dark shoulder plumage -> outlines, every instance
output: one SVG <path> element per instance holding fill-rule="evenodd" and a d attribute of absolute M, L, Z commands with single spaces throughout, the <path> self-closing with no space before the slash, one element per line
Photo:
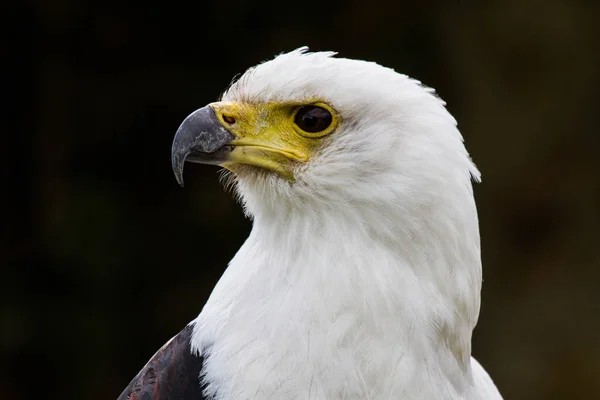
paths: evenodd
<path fill-rule="evenodd" d="M 190 343 L 193 327 L 189 325 L 160 349 L 130 383 L 116 400 L 206 400 L 203 394 L 200 379 L 200 375 L 203 363 L 203 358 L 191 352 Z"/>

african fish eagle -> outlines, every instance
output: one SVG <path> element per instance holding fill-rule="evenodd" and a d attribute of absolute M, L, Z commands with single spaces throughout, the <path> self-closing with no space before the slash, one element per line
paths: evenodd
<path fill-rule="evenodd" d="M 297 400 L 413 400 L 436 399 L 493 400 L 502 399 L 491 378 L 471 355 L 471 337 L 479 315 L 482 278 L 478 221 L 471 180 L 479 181 L 480 174 L 467 153 L 455 121 L 440 98 L 417 81 L 375 63 L 334 57 L 332 52 L 309 52 L 303 47 L 248 69 L 223 95 L 221 100 L 194 111 L 178 128 L 172 147 L 172 167 L 181 185 L 185 161 L 222 166 L 254 228 L 229 265 L 198 317 L 158 351 L 120 396 L 119 400 Z"/>

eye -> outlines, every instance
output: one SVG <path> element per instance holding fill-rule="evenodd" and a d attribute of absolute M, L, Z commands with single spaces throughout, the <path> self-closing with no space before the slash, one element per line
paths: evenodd
<path fill-rule="evenodd" d="M 296 113 L 294 122 L 297 126 L 304 131 L 310 133 L 317 133 L 326 130 L 332 124 L 333 118 L 330 112 L 324 108 L 316 106 L 302 106 Z"/>

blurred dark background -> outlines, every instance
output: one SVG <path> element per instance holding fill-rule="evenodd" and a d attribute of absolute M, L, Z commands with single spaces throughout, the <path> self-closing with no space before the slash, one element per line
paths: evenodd
<path fill-rule="evenodd" d="M 177 126 L 191 111 L 216 99 L 235 74 L 278 53 L 308 44 L 312 50 L 335 50 L 345 57 L 372 60 L 417 78 L 436 89 L 457 119 L 471 154 L 483 173 L 483 183 L 476 187 L 481 226 L 485 281 L 480 322 L 475 332 L 474 354 L 492 375 L 506 399 L 590 399 L 600 394 L 600 233 L 600 148 L 598 115 L 600 110 L 600 2 L 595 0 L 389 1 L 286 2 L 258 1 L 133 2 L 55 0 L 4 4 L 3 15 L 8 16 L 2 48 L 4 113 L 0 145 L 3 151 L 2 230 L 0 297 L 0 399 L 114 399 L 157 349 L 199 313 L 210 291 L 252 226 L 218 182 L 216 167 L 188 165 L 185 190 L 178 187 L 170 168 L 170 145 Z"/>

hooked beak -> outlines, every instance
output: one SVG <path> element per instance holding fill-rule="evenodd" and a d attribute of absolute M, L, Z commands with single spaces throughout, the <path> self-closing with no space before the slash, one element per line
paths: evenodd
<path fill-rule="evenodd" d="M 183 187 L 183 174 L 184 164 L 186 161 L 199 163 L 221 165 L 226 159 L 228 154 L 234 148 L 227 145 L 234 140 L 235 136 L 231 133 L 222 125 L 217 117 L 214 109 L 208 105 L 193 112 L 182 122 L 175 135 L 172 147 L 172 167 L 176 178 L 179 184 Z"/>

